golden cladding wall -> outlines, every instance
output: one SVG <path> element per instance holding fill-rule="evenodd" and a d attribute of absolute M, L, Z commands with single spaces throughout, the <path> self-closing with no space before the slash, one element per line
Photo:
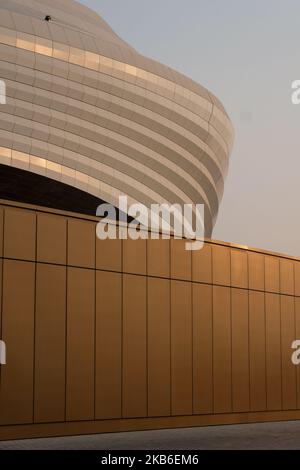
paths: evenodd
<path fill-rule="evenodd" d="M 300 418 L 300 370 L 291 361 L 291 343 L 300 336 L 300 260 L 210 241 L 206 242 L 203 250 L 192 252 L 184 250 L 184 240 L 127 240 L 101 241 L 96 238 L 96 218 L 2 201 L 0 209 L 1 338 L 7 345 L 7 364 L 0 367 L 0 439 L 169 427 Z"/>

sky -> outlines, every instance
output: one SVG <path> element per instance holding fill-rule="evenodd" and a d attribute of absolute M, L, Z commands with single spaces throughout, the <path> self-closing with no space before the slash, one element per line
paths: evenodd
<path fill-rule="evenodd" d="M 300 77 L 300 0 L 83 0 L 79 1 L 94 9 L 107 21 L 117 34 L 141 53 L 176 69 L 200 83 L 217 95 L 224 105 L 233 123 L 236 135 L 223 197 L 213 235 L 214 239 L 221 240 L 292 255 L 300 257 L 300 210 L 298 206 L 300 198 L 300 105 L 293 105 L 291 99 L 291 83 Z"/>

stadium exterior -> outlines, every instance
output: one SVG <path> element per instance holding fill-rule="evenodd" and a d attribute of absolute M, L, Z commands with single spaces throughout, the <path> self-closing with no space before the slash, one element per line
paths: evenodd
<path fill-rule="evenodd" d="M 165 427 L 300 418 L 299 374 L 290 359 L 292 342 L 300 330 L 300 263 L 296 259 L 205 239 L 204 248 L 196 253 L 185 250 L 185 240 L 100 240 L 96 238 L 96 208 L 102 200 L 118 207 L 119 195 L 127 195 L 130 203 L 182 203 L 205 204 L 206 237 L 211 236 L 223 190 L 233 139 L 233 127 L 221 103 L 211 92 L 168 67 L 142 56 L 118 37 L 104 21 L 92 11 L 71 0 L 0 0 L 0 77 L 6 83 L 6 104 L 0 105 L 0 209 L 1 339 L 6 345 L 6 364 L 0 367 L 0 439 Z"/>
<path fill-rule="evenodd" d="M 92 11 L 70 0 L 17 1 L 7 2 L 3 0 L 0 4 L 1 9 L 0 26 L 1 78 L 7 82 L 7 105 L 0 110 L 0 163 L 46 177 L 78 189 L 91 195 L 82 210 L 95 214 L 95 197 L 118 206 L 119 194 L 126 194 L 131 202 L 142 202 L 148 206 L 154 202 L 206 204 L 206 236 L 211 235 L 223 190 L 233 138 L 232 125 L 222 105 L 213 94 L 191 80 L 163 65 L 142 56 L 116 36 L 109 26 Z M 73 195 L 51 199 L 51 185 L 46 192 L 43 182 L 35 184 L 36 188 L 34 196 L 31 189 L 34 177 L 22 174 L 22 186 L 10 198 L 77 211 L 82 204 Z M 44 21 L 46 14 L 52 17 L 50 21 Z M 7 184 L 4 193 L 0 196 L 7 197 Z"/>

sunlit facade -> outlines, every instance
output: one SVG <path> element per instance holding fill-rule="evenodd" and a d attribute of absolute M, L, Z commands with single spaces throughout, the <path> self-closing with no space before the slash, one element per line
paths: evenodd
<path fill-rule="evenodd" d="M 90 10 L 71 0 L 13 1 L 0 0 L 0 27 L 1 77 L 7 84 L 7 103 L 0 108 L 0 163 L 62 183 L 117 206 L 119 194 L 126 194 L 131 202 L 142 202 L 148 206 L 152 203 L 204 203 L 206 207 L 206 234 L 211 234 L 222 193 L 233 137 L 232 125 L 221 103 L 206 89 L 168 67 L 142 56 L 120 39 L 102 19 Z M 21 176 L 23 192 L 28 194 L 28 187 L 40 186 L 25 173 Z M 16 199 L 22 200 L 22 194 L 16 193 Z M 39 201 L 42 206 L 44 196 L 39 196 Z"/>

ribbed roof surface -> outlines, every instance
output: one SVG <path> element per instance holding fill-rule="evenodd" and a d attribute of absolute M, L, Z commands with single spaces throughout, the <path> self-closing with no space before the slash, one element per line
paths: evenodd
<path fill-rule="evenodd" d="M 59 27 L 68 28 L 72 31 L 83 33 L 88 37 L 93 37 L 98 42 L 97 47 L 99 51 L 99 41 L 101 41 L 103 55 L 144 69 L 179 84 L 204 97 L 211 100 L 214 105 L 226 114 L 224 107 L 217 97 L 199 84 L 187 77 L 165 65 L 161 64 L 156 61 L 146 58 L 137 52 L 117 35 L 111 28 L 97 13 L 85 6 L 73 0 L 0 0 L 0 24 L 7 26 L 7 21 L 1 19 L 2 12 L 6 16 L 5 11 L 9 10 L 15 15 L 22 15 L 40 20 L 44 19 L 46 15 L 50 15 L 53 21 L 43 28 L 45 37 L 55 40 Z M 34 33 L 28 30 L 28 21 L 24 21 L 24 31 L 30 34 Z M 95 52 L 92 46 L 91 47 L 91 52 Z M 20 23 L 23 23 L 22 19 L 19 17 Z M 19 24 L 17 30 L 21 30 Z M 50 30 L 47 35 L 46 29 Z"/>

